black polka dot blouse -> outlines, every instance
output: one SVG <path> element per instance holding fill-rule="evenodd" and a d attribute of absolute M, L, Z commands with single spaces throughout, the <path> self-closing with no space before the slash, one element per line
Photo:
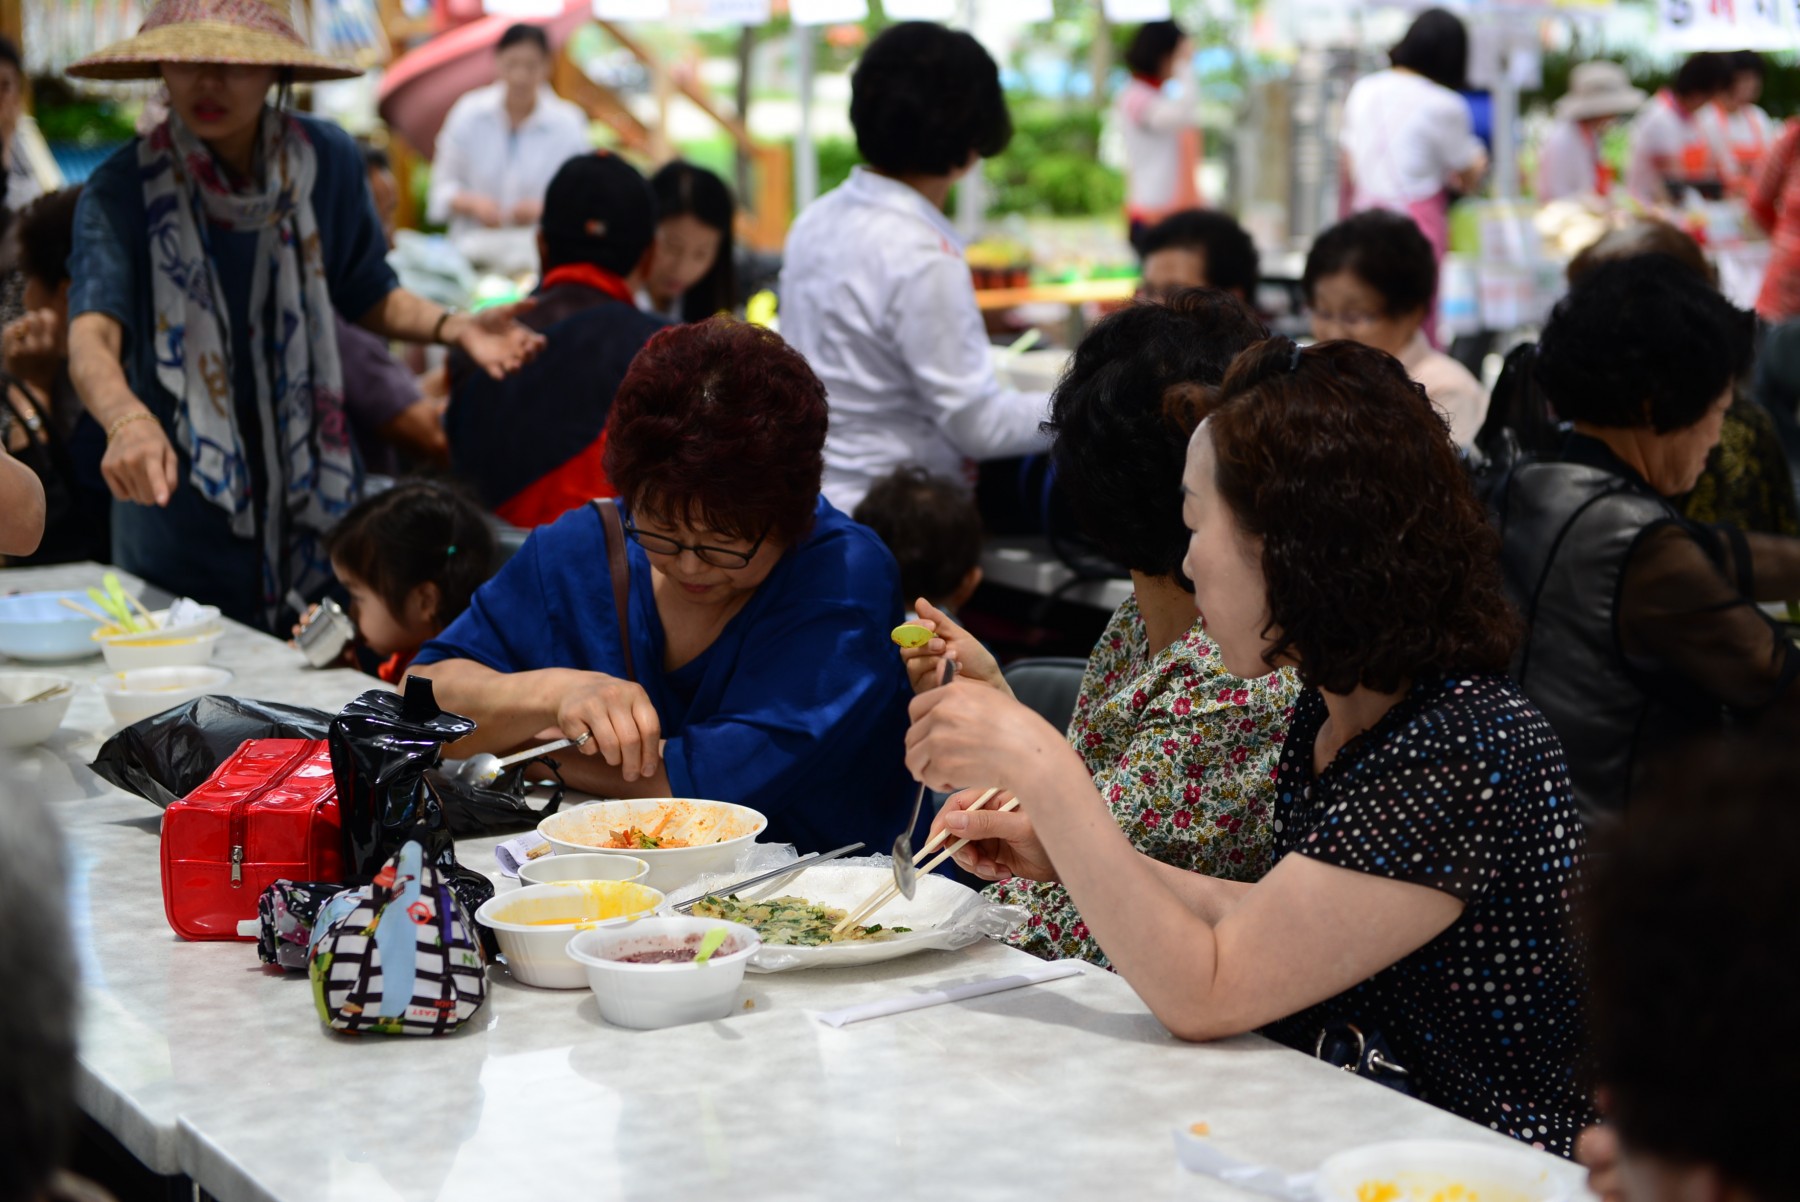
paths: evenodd
<path fill-rule="evenodd" d="M 1540 1148 L 1568 1157 L 1576 1134 L 1595 1117 L 1584 1087 L 1579 954 L 1569 915 L 1580 882 L 1583 839 L 1560 743 L 1545 719 L 1504 675 L 1474 675 L 1421 682 L 1373 728 L 1344 748 L 1320 776 L 1312 773 L 1313 746 L 1327 714 L 1316 689 L 1301 694 L 1278 769 L 1275 850 L 1442 890 L 1466 903 L 1457 921 L 1425 946 L 1343 994 L 1270 1026 L 1269 1035 L 1311 1054 L 1324 1024 L 1343 1020 L 1382 1035 L 1421 1098 Z"/>

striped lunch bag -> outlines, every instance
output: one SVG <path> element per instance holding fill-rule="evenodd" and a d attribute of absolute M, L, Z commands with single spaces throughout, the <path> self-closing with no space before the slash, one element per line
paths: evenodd
<path fill-rule="evenodd" d="M 434 1035 L 448 1034 L 470 1018 L 486 999 L 486 961 L 469 916 L 437 868 L 423 865 L 421 844 L 410 840 L 386 863 L 370 885 L 335 896 L 321 909 L 310 946 L 309 971 L 319 1015 L 334 1030 L 347 1033 Z"/>

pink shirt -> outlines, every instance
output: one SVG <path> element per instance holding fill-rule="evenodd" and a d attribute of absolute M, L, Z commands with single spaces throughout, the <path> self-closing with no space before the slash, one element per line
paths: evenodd
<path fill-rule="evenodd" d="M 1411 378 L 1425 388 L 1427 394 L 1449 423 L 1453 440 L 1461 450 L 1470 448 L 1485 419 L 1490 397 L 1479 380 L 1455 359 L 1432 348 L 1422 332 L 1417 332 L 1399 357 Z"/>

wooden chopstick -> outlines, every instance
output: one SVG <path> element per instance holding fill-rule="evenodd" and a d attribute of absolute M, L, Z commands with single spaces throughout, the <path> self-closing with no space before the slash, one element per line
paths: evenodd
<path fill-rule="evenodd" d="M 892 902 L 900 893 L 899 886 L 889 881 L 833 929 L 834 935 L 853 926 L 864 924 L 877 912 Z M 963 837 L 918 869 L 921 874 L 929 874 L 971 841 Z M 1014 798 L 1001 807 L 996 813 L 1009 813 L 1019 808 L 1019 800 Z M 978 802 L 966 808 L 965 812 L 974 811 L 998 790 L 991 788 Z M 920 855 L 928 853 L 932 846 L 942 845 L 939 838 L 926 848 Z"/>
<path fill-rule="evenodd" d="M 59 604 L 82 615 L 98 622 L 103 626 L 120 626 L 121 624 L 114 618 L 103 616 L 95 611 L 66 597 L 58 598 Z"/>
<path fill-rule="evenodd" d="M 130 604 L 146 621 L 150 630 L 161 629 L 161 622 L 148 610 L 134 593 L 126 592 L 125 596 Z"/>
<path fill-rule="evenodd" d="M 923 874 L 928 874 L 954 855 L 955 851 L 959 850 L 971 841 L 967 838 L 961 838 L 953 845 L 943 851 L 919 870 Z M 1019 801 L 1016 797 L 1001 807 L 996 813 L 1009 813 L 1019 808 Z"/>
<path fill-rule="evenodd" d="M 893 887 L 890 883 L 880 887 L 833 928 L 832 935 L 838 935 L 853 925 L 856 917 L 883 896 L 886 890 Z M 948 829 L 940 831 L 913 856 L 913 864 L 918 864 L 949 837 Z M 966 808 L 965 812 L 982 808 L 999 790 L 990 787 L 976 801 Z"/>
<path fill-rule="evenodd" d="M 949 839 L 951 833 L 945 829 L 939 831 L 927 844 L 914 854 L 913 861 L 916 866 Z M 965 812 L 981 809 L 1000 790 L 996 787 L 987 789 L 975 802 L 965 808 Z"/>

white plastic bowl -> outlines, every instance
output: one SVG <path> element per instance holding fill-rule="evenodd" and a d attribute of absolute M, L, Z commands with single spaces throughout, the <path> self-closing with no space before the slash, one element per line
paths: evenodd
<path fill-rule="evenodd" d="M 0 748 L 17 749 L 41 743 L 57 730 L 66 714 L 74 694 L 74 683 L 71 678 L 50 673 L 9 671 L 0 673 Z M 40 701 L 22 705 L 24 699 L 59 685 L 64 687 L 60 693 Z"/>
<path fill-rule="evenodd" d="M 519 878 L 524 885 L 543 884 L 584 880 L 633 882 L 642 880 L 650 871 L 650 865 L 640 858 L 622 854 L 599 853 L 546 855 L 524 863 L 519 870 Z"/>
<path fill-rule="evenodd" d="M 760 938 L 752 928 L 714 919 L 660 916 L 626 926 L 582 932 L 568 941 L 567 955 L 582 966 L 603 1018 L 613 1025 L 637 1029 L 651 1029 L 726 1018 L 731 1014 L 750 958 L 760 948 Z M 624 963 L 619 956 L 684 944 L 697 945 L 707 932 L 722 925 L 731 933 L 707 963 Z"/>
<path fill-rule="evenodd" d="M 174 628 L 132 633 L 121 632 L 117 626 L 99 628 L 91 637 L 102 646 L 107 665 L 115 672 L 156 667 L 201 666 L 209 663 L 223 631 L 217 607 L 205 606 L 202 620 Z M 167 620 L 168 610 L 152 611 L 156 619 Z"/>
<path fill-rule="evenodd" d="M 234 678 L 229 670 L 211 667 L 188 666 L 146 668 L 117 673 L 99 680 L 100 690 L 115 723 L 122 726 L 129 725 L 222 688 Z"/>
<path fill-rule="evenodd" d="M 656 827 L 669 807 L 679 807 L 664 831 L 666 836 L 705 841 L 689 847 L 616 849 L 649 862 L 650 870 L 643 883 L 666 892 L 707 873 L 731 871 L 740 852 L 767 828 L 767 817 L 752 809 L 730 803 L 692 799 L 658 798 L 597 802 L 562 810 L 541 820 L 537 828 L 554 846 L 557 854 L 580 854 L 613 849 L 603 847 L 613 831 L 634 826 L 646 830 Z"/>
<path fill-rule="evenodd" d="M 477 910 L 476 920 L 494 931 L 510 972 L 520 983 L 549 988 L 578 989 L 585 983 L 585 970 L 568 956 L 566 949 L 572 935 L 586 929 L 622 925 L 653 914 L 666 902 L 663 892 L 635 882 L 589 880 L 526 886 L 491 898 Z"/>
<path fill-rule="evenodd" d="M 92 608 L 85 591 L 69 590 L 32 593 L 0 598 L 0 652 L 19 660 L 49 662 L 87 658 L 98 651 L 90 636 L 100 627 L 99 623 L 61 605 L 60 600 L 65 598 Z"/>
<path fill-rule="evenodd" d="M 1487 1202 L 1537 1202 L 1564 1197 L 1580 1179 L 1580 1169 L 1528 1148 L 1458 1141 L 1408 1140 L 1370 1145 L 1336 1154 L 1320 1165 L 1315 1186 L 1321 1202 L 1356 1202 L 1376 1196 L 1387 1202 L 1427 1202 L 1461 1185 L 1461 1196 Z"/>

